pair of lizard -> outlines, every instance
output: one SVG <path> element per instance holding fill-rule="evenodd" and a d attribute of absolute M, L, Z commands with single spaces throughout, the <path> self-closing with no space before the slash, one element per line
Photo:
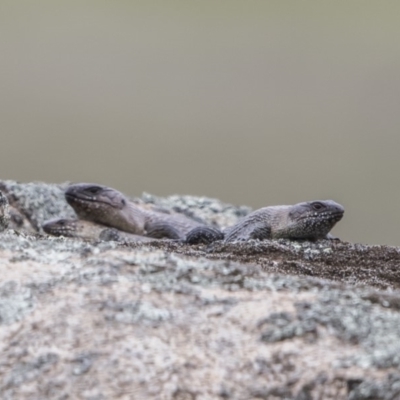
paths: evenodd
<path fill-rule="evenodd" d="M 121 193 L 114 189 L 100 185 L 80 183 L 69 186 L 65 192 L 66 201 L 73 207 L 79 219 L 73 220 L 60 219 L 47 222 L 43 227 L 45 232 L 54 235 L 106 240 L 149 241 L 163 238 L 183 241 L 189 244 L 208 243 L 218 240 L 224 240 L 228 242 L 237 240 L 285 238 L 295 240 L 314 240 L 332 238 L 329 232 L 338 221 L 343 217 L 344 209 L 341 205 L 331 200 L 303 202 L 290 206 L 279 206 L 265 207 L 255 211 L 240 220 L 237 224 L 222 231 L 216 228 L 195 221 L 179 213 L 169 214 L 141 207 L 131 202 Z"/>

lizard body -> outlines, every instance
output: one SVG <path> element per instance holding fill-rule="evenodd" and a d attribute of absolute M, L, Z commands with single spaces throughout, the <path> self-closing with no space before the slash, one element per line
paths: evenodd
<path fill-rule="evenodd" d="M 92 184 L 81 183 L 68 186 L 65 194 L 66 200 L 73 208 L 80 219 L 91 221 L 131 233 L 146 236 L 157 238 L 184 239 L 189 230 L 204 225 L 181 214 L 170 214 L 153 210 L 139 206 L 128 200 L 123 194 L 116 190 L 108 187 Z"/>
<path fill-rule="evenodd" d="M 300 203 L 293 205 L 287 205 L 266 207 L 256 210 L 240 220 L 237 224 L 226 229 L 223 233 L 223 237 L 226 242 L 231 242 L 237 240 L 262 239 L 277 239 L 281 238 L 295 240 L 311 240 L 326 239 L 333 238 L 328 234 L 335 224 L 343 217 L 344 209 L 341 205 L 331 200 L 324 201 L 313 201 Z M 188 233 L 186 240 L 189 244 L 194 244 L 204 242 L 210 243 L 221 238 L 221 232 L 214 233 L 209 227 L 202 227 Z"/>

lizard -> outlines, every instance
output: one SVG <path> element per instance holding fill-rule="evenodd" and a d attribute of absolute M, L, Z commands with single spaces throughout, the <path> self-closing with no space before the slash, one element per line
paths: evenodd
<path fill-rule="evenodd" d="M 187 233 L 194 228 L 205 225 L 178 213 L 170 214 L 160 212 L 136 205 L 120 192 L 109 187 L 94 184 L 78 183 L 69 186 L 65 192 L 65 197 L 67 201 L 72 207 L 79 218 L 85 220 L 94 222 L 134 234 L 156 238 L 184 239 Z"/>
<path fill-rule="evenodd" d="M 43 231 L 50 235 L 84 239 L 85 240 L 121 241 L 136 242 L 144 242 L 153 241 L 158 239 L 143 236 L 125 232 L 89 221 L 85 220 L 60 218 L 62 219 L 54 219 L 46 222 L 42 225 Z"/>
<path fill-rule="evenodd" d="M 226 242 L 231 242 L 237 240 L 262 239 L 277 239 L 281 238 L 295 240 L 305 240 L 334 239 L 329 233 L 335 224 L 342 219 L 344 212 L 344 207 L 332 200 L 321 201 L 317 200 L 290 205 L 272 206 L 259 209 L 242 218 L 238 223 L 226 229 L 222 232 L 208 227 L 197 227 L 187 234 L 185 241 L 189 244 L 208 243 L 222 239 Z"/>

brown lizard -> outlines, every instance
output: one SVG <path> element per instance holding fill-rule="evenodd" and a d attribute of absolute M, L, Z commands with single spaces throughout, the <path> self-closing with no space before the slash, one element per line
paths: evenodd
<path fill-rule="evenodd" d="M 65 192 L 65 196 L 67 201 L 73 208 L 80 219 L 91 221 L 131 233 L 146 236 L 157 238 L 184 239 L 191 229 L 204 225 L 181 214 L 168 214 L 147 209 L 139 206 L 128 200 L 123 194 L 116 190 L 108 187 L 94 184 L 79 183 L 70 185 Z"/>

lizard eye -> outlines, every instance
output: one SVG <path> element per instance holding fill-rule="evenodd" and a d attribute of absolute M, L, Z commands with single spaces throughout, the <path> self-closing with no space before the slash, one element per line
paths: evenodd
<path fill-rule="evenodd" d="M 312 204 L 312 208 L 317 211 L 318 211 L 324 208 L 324 205 L 323 204 L 319 202 L 316 202 Z"/>
<path fill-rule="evenodd" d="M 126 204 L 126 203 L 125 199 L 121 199 L 121 203 L 124 207 Z"/>
<path fill-rule="evenodd" d="M 98 192 L 102 189 L 101 188 L 97 186 L 93 186 L 88 188 L 85 190 L 91 194 L 95 194 L 100 193 Z"/>

